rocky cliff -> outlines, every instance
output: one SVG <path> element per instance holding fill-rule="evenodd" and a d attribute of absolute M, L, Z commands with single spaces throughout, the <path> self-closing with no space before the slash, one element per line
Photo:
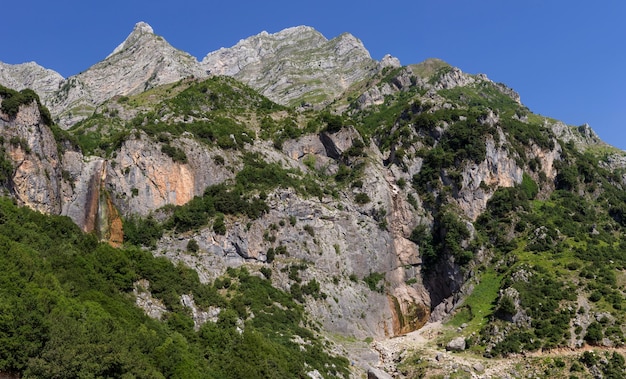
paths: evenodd
<path fill-rule="evenodd" d="M 185 151 L 188 159 L 188 163 L 175 162 L 172 158 L 162 152 L 160 145 L 155 143 L 144 134 L 138 136 L 125 142 L 116 155 L 107 165 L 107 188 L 111 193 L 116 194 L 115 202 L 125 215 L 140 215 L 145 216 L 166 205 L 183 205 L 190 201 L 194 196 L 200 196 L 208 186 L 221 183 L 233 177 L 233 173 L 227 167 L 227 163 L 217 165 L 213 157 L 222 152 L 214 149 L 208 149 L 192 139 L 182 138 L 177 141 L 177 146 Z M 232 162 L 229 156 L 228 163 Z"/>
<path fill-rule="evenodd" d="M 568 238 L 569 224 L 544 218 L 571 205 L 570 196 L 580 196 L 580 203 L 602 199 L 610 210 L 591 205 L 568 223 L 605 212 L 584 235 L 607 237 L 596 246 L 604 252 L 626 216 L 618 194 L 626 176 L 604 174 L 601 166 L 619 173 L 626 160 L 613 150 L 595 164 L 594 148 L 608 149 L 588 126 L 573 127 L 530 113 L 514 91 L 481 75 L 470 75 L 435 59 L 405 67 L 389 55 L 379 63 L 372 60 L 360 41 L 347 33 L 329 41 L 311 27 L 294 27 L 275 34 L 262 33 L 239 42 L 236 46 L 211 53 L 201 62 L 169 45 L 145 23 L 138 23 L 130 36 L 103 61 L 67 81 L 32 64 L 16 67 L 2 66 L 0 80 L 21 89 L 27 82 L 38 89 L 52 109 L 53 117 L 66 127 L 86 119 L 66 132 L 49 124 L 38 99 L 6 89 L 2 91 L 0 122 L 3 186 L 19 203 L 47 213 L 67 215 L 79 226 L 118 247 L 124 243 L 124 220 L 150 217 L 161 232 L 147 249 L 195 269 L 206 284 L 222 276 L 227 268 L 244 266 L 291 294 L 326 331 L 360 339 L 398 336 L 420 328 L 429 321 L 440 321 L 457 312 L 485 275 L 494 275 L 505 284 L 533 282 L 524 266 L 511 271 L 516 280 L 503 281 L 504 271 L 538 251 L 553 247 L 566 256 L 583 254 L 580 239 L 556 246 Z M 491 304 L 506 304 L 507 287 L 490 297 Z M 489 317 L 510 318 L 503 306 L 489 312 Z M 484 322 L 469 309 L 470 321 Z M 27 100 L 15 108 L 17 95 Z M 301 105 L 311 101 L 319 110 Z M 248 85 L 218 75 L 232 76 Z M 577 213 L 570 209 L 562 218 Z"/>
<path fill-rule="evenodd" d="M 8 169 L 8 189 L 20 205 L 25 205 L 45 213 L 59 214 L 62 206 L 62 163 L 57 151 L 57 144 L 49 127 L 43 123 L 37 103 L 33 102 L 20 107 L 20 111 L 12 117 L 4 113 L 0 113 L 0 135 L 2 139 L 3 150 L 10 162 Z"/>
<path fill-rule="evenodd" d="M 304 135 L 283 141 L 280 151 L 258 139 L 246 146 L 263 159 L 314 175 L 337 175 L 346 167 L 358 167 L 361 185 L 341 189 L 334 198 L 311 199 L 286 188 L 269 194 L 270 212 L 259 219 L 245 222 L 237 217 L 226 219 L 226 235 L 207 230 L 184 237 L 166 237 L 159 245 L 159 253 L 198 269 L 205 281 L 219 276 L 225 267 L 256 261 L 267 265 L 267 251 L 278 244 L 290 252 L 288 260 L 279 259 L 272 265 L 278 285 L 289 291 L 291 280 L 282 272 L 290 267 L 293 259 L 310 263 L 303 280 L 316 280 L 332 301 L 307 302 L 308 310 L 319 317 L 327 330 L 363 337 L 399 335 L 421 327 L 435 309 L 438 318 L 452 310 L 467 274 L 462 274 L 453 260 L 437 269 L 440 275 L 423 278 L 421 248 L 408 238 L 417 225 L 433 225 L 433 212 L 422 204 L 421 194 L 396 183 L 422 175 L 423 159 L 412 146 L 400 159 L 396 147 L 390 151 L 378 142 L 365 146 L 359 132 L 352 126 L 335 131 Z M 94 231 L 114 244 L 122 243 L 121 216 L 147 216 L 166 206 L 184 206 L 211 185 L 231 182 L 242 165 L 242 154 L 207 145 L 190 133 L 170 142 L 170 137 L 155 138 L 140 130 L 133 130 L 109 157 L 85 157 L 74 149 L 65 150 L 61 160 L 54 151 L 29 154 L 48 158 L 41 162 L 18 165 L 12 190 L 22 203 L 47 212 L 68 215 L 87 232 Z M 330 41 L 311 28 L 297 27 L 272 35 L 265 32 L 207 56 L 202 64 L 207 70 L 240 78 L 282 102 L 319 92 L 308 84 L 292 87 L 296 82 L 317 82 L 327 95 L 336 96 L 365 76 L 373 76 L 372 84 L 359 95 L 356 108 L 366 112 L 381 105 L 381 97 L 426 90 L 420 101 L 430 105 L 413 109 L 414 117 L 451 108 L 441 91 L 490 85 L 519 105 L 519 98 L 482 76 L 475 77 L 438 62 L 403 68 L 390 56 L 377 66 L 358 40 L 347 34 Z M 202 77 L 191 57 L 172 48 L 145 24 L 139 22 L 129 37 L 104 61 L 68 80 L 82 85 L 70 88 L 56 106 L 70 110 L 72 99 L 88 102 L 91 109 L 111 96 L 139 94 L 156 85 L 191 75 Z M 491 112 L 478 120 L 496 134 L 485 140 L 485 158 L 461 167 L 458 184 L 450 195 L 468 224 L 482 214 L 496 189 L 519 185 L 523 178 L 518 155 L 510 153 L 500 117 Z M 537 158 L 547 178 L 554 178 L 553 161 L 559 159 L 558 152 L 536 146 L 528 153 Z M 136 100 L 125 103 L 113 102 L 94 113 L 113 112 L 127 122 L 139 113 L 131 110 Z M 40 124 L 33 106 L 22 109 L 11 123 L 24 130 Z M 161 110 L 161 123 L 180 122 L 181 118 L 164 110 L 168 100 L 152 99 L 152 106 Z M 42 130 L 27 135 L 45 139 L 48 151 L 57 147 L 47 127 L 41 124 Z M 189 255 L 179 253 L 192 237 L 199 243 L 201 254 Z M 293 216 L 295 225 L 278 229 L 268 241 L 267 230 Z M 434 128 L 430 138 L 440 140 L 450 126 L 445 121 Z M 9 153 L 13 162 L 20 162 L 27 154 L 19 144 Z M 186 158 L 182 162 L 165 153 L 164 146 L 180 150 Z M 333 73 L 328 83 L 314 78 L 325 69 Z M 401 116 L 390 128 L 399 129 L 407 116 Z M 450 184 L 451 172 L 443 170 L 443 184 Z M 79 87 L 93 95 L 89 98 L 79 95 Z M 215 117 L 196 113 L 192 120 Z M 353 154 L 355 144 L 362 146 L 363 153 Z M 38 144 L 29 140 L 26 146 L 39 150 Z M 214 101 L 217 94 L 206 92 L 208 101 Z M 178 86 L 193 85 L 193 79 Z M 107 125 L 98 120 L 98 130 Z M 85 89 L 97 87 L 97 94 Z M 354 201 L 360 196 L 367 201 Z"/>

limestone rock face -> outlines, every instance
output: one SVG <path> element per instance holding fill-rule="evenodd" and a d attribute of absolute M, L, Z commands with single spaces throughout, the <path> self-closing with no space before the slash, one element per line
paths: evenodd
<path fill-rule="evenodd" d="M 330 41 L 311 27 L 302 26 L 286 29 L 274 34 L 264 32 L 241 41 L 231 48 L 224 48 L 208 54 L 201 63 L 194 57 L 173 47 L 161 37 L 156 35 L 148 24 L 139 21 L 124 42 L 102 61 L 80 73 L 65 79 L 57 73 L 32 63 L 17 65 L 0 64 L 0 84 L 16 89 L 31 88 L 38 93 L 61 127 L 66 129 L 92 114 L 96 107 L 112 97 L 136 94 L 159 85 L 174 82 L 187 77 L 203 78 L 211 74 L 232 76 L 249 85 L 276 102 L 290 105 L 302 102 L 318 104 L 329 102 L 353 84 L 370 76 L 384 67 L 399 67 L 398 59 L 387 55 L 380 64 L 372 59 L 360 40 L 346 32 Z"/>
<path fill-rule="evenodd" d="M 559 138 L 566 142 L 573 142 L 576 146 L 581 147 L 594 144 L 606 145 L 587 123 L 577 127 L 569 126 L 559 121 L 558 121 L 550 125 L 551 129 L 555 134 Z"/>
<path fill-rule="evenodd" d="M 457 202 L 468 218 L 474 221 L 486 208 L 487 202 L 491 197 L 493 191 L 488 188 L 509 187 L 521 183 L 522 179 L 523 171 L 509 154 L 505 148 L 496 145 L 492 139 L 488 139 L 486 143 L 486 159 L 479 164 L 469 165 L 462 173 L 462 182 L 461 189 L 456 197 Z"/>
<path fill-rule="evenodd" d="M 392 379 L 392 376 L 382 370 L 376 368 L 370 367 L 367 372 L 367 379 Z"/>
<path fill-rule="evenodd" d="M 90 232 L 94 230 L 97 218 L 98 202 L 99 197 L 95 192 L 99 193 L 101 181 L 102 171 L 105 166 L 105 160 L 99 157 L 92 157 L 84 158 L 80 152 L 69 151 L 64 153 L 63 157 L 64 167 L 71 181 L 71 185 L 63 191 L 63 201 L 62 214 L 71 218 L 84 231 Z"/>
<path fill-rule="evenodd" d="M 123 214 L 127 215 L 132 214 L 145 215 L 165 205 L 183 205 L 196 196 L 202 195 L 206 187 L 223 182 L 234 175 L 222 165 L 214 164 L 214 156 L 223 152 L 212 152 L 192 139 L 182 138 L 177 141 L 177 145 L 184 149 L 188 158 L 188 163 L 175 162 L 169 157 L 161 152 L 159 144 L 149 139 L 145 134 L 141 134 L 138 138 L 130 139 L 126 141 L 118 152 L 113 162 L 106 167 L 108 172 L 106 186 L 110 192 L 116 194 L 114 202 Z M 224 159 L 231 160 L 227 154 Z"/>
<path fill-rule="evenodd" d="M 457 87 L 467 86 L 468 85 L 476 82 L 476 78 L 470 75 L 464 73 L 458 68 L 454 67 L 444 74 L 440 76 L 439 80 L 437 82 L 434 86 L 436 90 L 445 89 L 451 89 Z"/>
<path fill-rule="evenodd" d="M 60 196 L 61 182 L 61 165 L 54 136 L 48 126 L 43 123 L 37 104 L 33 102 L 28 105 L 22 105 L 14 118 L 0 112 L 0 134 L 4 142 L 4 148 L 11 162 L 13 168 L 9 179 L 9 189 L 20 205 L 24 205 L 44 213 L 59 214 L 61 210 L 61 200 Z"/>
<path fill-rule="evenodd" d="M 354 83 L 374 73 L 377 65 L 359 39 L 349 34 L 343 34 L 331 40 L 327 40 L 324 36 L 311 27 L 300 26 L 286 29 L 274 34 L 263 32 L 255 36 L 242 40 L 231 48 L 223 48 L 208 54 L 202 61 L 202 67 L 213 74 L 232 76 L 258 90 L 273 101 L 284 104 L 291 104 L 303 101 L 318 103 L 322 100 L 331 100 Z"/>
<path fill-rule="evenodd" d="M 419 268 L 421 261 L 417 246 L 406 238 L 415 224 L 413 212 L 405 197 L 395 185 L 393 175 L 382 163 L 382 158 L 376 150 L 372 149 L 375 164 L 366 166 L 364 176 L 368 179 L 359 190 L 342 192 L 338 199 L 304 198 L 290 189 L 282 189 L 267 195 L 270 212 L 257 220 L 253 220 L 244 226 L 236 219 L 227 220 L 227 233 L 222 236 L 207 228 L 190 237 L 198 242 L 200 253 L 192 255 L 176 253 L 184 250 L 188 239 L 166 237 L 159 242 L 158 252 L 175 261 L 181 261 L 199 271 L 200 278 L 205 281 L 215 278 L 227 267 L 240 265 L 246 262 L 267 262 L 267 250 L 276 246 L 268 237 L 268 232 L 288 250 L 289 256 L 277 256 L 274 261 L 272 279 L 277 286 L 289 291 L 289 280 L 286 273 L 281 270 L 295 260 L 311 262 L 308 268 L 300 274 L 304 283 L 315 279 L 327 297 L 326 301 L 307 301 L 306 308 L 327 330 L 360 338 L 392 336 L 412 331 L 422 326 L 430 316 L 430 295 L 423 285 Z M 308 135 L 296 140 L 287 141 L 282 145 L 285 155 L 275 159 L 288 160 L 288 165 L 306 170 L 302 160 L 312 157 L 330 170 L 338 164 L 329 154 L 320 137 Z M 339 132 L 327 135 L 325 144 L 332 145 L 339 155 L 351 146 L 358 134 L 353 128 L 345 128 Z M 383 277 L 377 285 L 382 291 L 373 291 L 361 280 L 375 272 Z M 355 204 L 352 198 L 359 192 L 366 193 L 372 202 L 360 205 Z M 124 171 L 128 153 L 118 154 L 117 169 Z M 130 146 L 137 141 L 126 145 L 121 149 L 131 151 Z M 147 151 L 144 147 L 132 151 Z M 263 148 L 255 144 L 254 150 Z M 414 284 L 406 284 L 411 278 Z"/>

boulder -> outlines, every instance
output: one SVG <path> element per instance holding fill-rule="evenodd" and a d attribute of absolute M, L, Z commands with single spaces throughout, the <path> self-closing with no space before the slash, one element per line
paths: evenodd
<path fill-rule="evenodd" d="M 371 366 L 368 370 L 367 377 L 369 379 L 392 379 L 393 377 L 389 374 L 379 369 L 373 368 Z"/>
<path fill-rule="evenodd" d="M 464 351 L 466 347 L 466 342 L 464 337 L 457 337 L 450 341 L 446 346 L 446 350 L 449 351 L 459 352 L 460 351 Z"/>

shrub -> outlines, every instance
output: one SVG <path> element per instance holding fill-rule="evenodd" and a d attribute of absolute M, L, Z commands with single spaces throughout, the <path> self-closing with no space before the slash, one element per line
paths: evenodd
<path fill-rule="evenodd" d="M 185 164 L 188 163 L 188 159 L 185 152 L 181 149 L 177 147 L 173 146 L 169 144 L 164 144 L 161 148 L 161 152 L 162 152 L 170 157 L 175 162 L 181 163 Z"/>
<path fill-rule="evenodd" d="M 371 200 L 369 196 L 365 193 L 362 193 L 362 192 L 355 195 L 355 202 L 358 204 L 363 205 L 369 203 Z"/>
<path fill-rule="evenodd" d="M 516 310 L 514 302 L 509 296 L 503 296 L 500 300 L 498 308 L 496 312 L 496 315 L 498 315 L 503 318 L 505 318 L 515 314 Z"/>
<path fill-rule="evenodd" d="M 315 235 L 315 232 L 312 226 L 307 224 L 302 228 L 312 237 L 316 236 Z"/>
<path fill-rule="evenodd" d="M 271 247 L 267 250 L 266 255 L 266 261 L 269 265 L 270 264 L 274 261 L 275 257 L 275 252 L 274 248 Z"/>
<path fill-rule="evenodd" d="M 189 252 L 194 253 L 198 251 L 199 251 L 199 246 L 198 242 L 194 239 L 190 239 L 187 244 L 186 249 Z"/>
<path fill-rule="evenodd" d="M 214 157 L 213 155 L 213 160 L 215 164 L 221 166 L 225 164 L 225 160 L 223 156 L 219 155 L 215 155 Z"/>
<path fill-rule="evenodd" d="M 144 246 L 152 248 L 156 248 L 156 242 L 163 236 L 163 227 L 151 215 L 146 218 L 132 217 L 128 219 L 124 220 L 123 226 L 124 234 L 124 238 L 126 243 L 138 246 Z"/>
<path fill-rule="evenodd" d="M 367 284 L 370 289 L 370 290 L 375 291 L 381 293 L 383 293 L 384 289 L 384 282 L 382 285 L 378 286 L 379 282 L 384 279 L 384 274 L 375 272 L 372 272 L 367 276 L 363 278 L 363 281 Z"/>
<path fill-rule="evenodd" d="M 290 286 L 290 292 L 293 299 L 301 303 L 305 302 L 304 301 L 303 292 L 302 294 L 302 289 L 299 283 L 295 283 Z"/>
<path fill-rule="evenodd" d="M 261 267 L 260 272 L 264 275 L 267 280 L 271 279 L 272 273 L 271 269 L 267 267 Z"/>
<path fill-rule="evenodd" d="M 589 300 L 593 302 L 597 302 L 602 299 L 602 294 L 600 291 L 596 290 L 591 293 L 589 297 Z"/>
<path fill-rule="evenodd" d="M 320 290 L 320 286 L 316 279 L 313 279 L 301 287 L 303 295 L 307 295 L 311 296 L 315 299 L 319 299 L 322 296 Z"/>
<path fill-rule="evenodd" d="M 539 189 L 538 185 L 536 183 L 530 176 L 525 173 L 524 172 L 521 187 L 521 188 L 524 193 L 525 194 L 527 199 L 534 199 L 538 193 Z"/>
<path fill-rule="evenodd" d="M 321 121 L 326 123 L 326 131 L 330 133 L 335 133 L 339 131 L 343 126 L 343 122 L 342 117 L 338 115 L 334 115 L 328 112 L 321 113 Z"/>
<path fill-rule="evenodd" d="M 584 337 L 584 340 L 590 344 L 594 345 L 595 344 L 599 343 L 603 338 L 602 325 L 596 321 L 595 321 L 588 325 L 587 331 Z"/>
<path fill-rule="evenodd" d="M 224 214 L 222 213 L 218 213 L 215 218 L 213 225 L 213 229 L 215 233 L 222 235 L 226 235 L 226 228 L 224 220 Z"/>

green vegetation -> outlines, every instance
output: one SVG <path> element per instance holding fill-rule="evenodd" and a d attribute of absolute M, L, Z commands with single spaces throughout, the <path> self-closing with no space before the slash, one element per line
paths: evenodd
<path fill-rule="evenodd" d="M 180 232 L 195 230 L 207 225 L 213 220 L 213 230 L 219 234 L 226 234 L 225 215 L 245 216 L 251 219 L 257 219 L 269 210 L 266 200 L 267 193 L 278 187 L 291 188 L 304 195 L 322 195 L 322 191 L 318 184 L 310 177 L 296 170 L 283 169 L 279 163 L 268 163 L 262 160 L 259 155 L 249 153 L 243 157 L 244 165 L 236 175 L 233 184 L 223 183 L 206 188 L 202 196 L 197 196 L 184 205 L 175 207 L 166 207 L 166 211 L 172 215 L 161 225 L 151 218 L 145 219 L 126 219 L 125 228 L 126 239 L 129 243 L 141 246 L 153 247 L 156 241 L 162 234 L 163 228 Z M 293 227 L 296 221 L 294 217 L 290 222 Z"/>
<path fill-rule="evenodd" d="M 231 78 L 214 76 L 203 81 L 183 80 L 177 83 L 154 88 L 136 96 L 118 98 L 115 106 L 140 110 L 133 119 L 122 120 L 117 109 L 104 106 L 89 117 L 70 128 L 83 151 L 90 154 L 101 154 L 109 157 L 125 140 L 132 137 L 131 130 L 142 130 L 150 137 L 166 143 L 173 139 L 186 135 L 211 146 L 217 146 L 223 149 L 240 149 L 251 143 L 256 136 L 256 132 L 249 125 L 259 119 L 269 119 L 272 114 L 286 109 L 272 102 L 248 87 Z M 183 162 L 182 155 L 166 144 L 164 152 L 177 161 Z"/>
<path fill-rule="evenodd" d="M 371 200 L 369 196 L 365 193 L 360 192 L 362 193 L 357 193 L 355 196 L 355 202 L 358 204 L 363 205 L 369 203 Z"/>
<path fill-rule="evenodd" d="M 450 208 L 440 210 L 436 215 L 433 226 L 431 231 L 426 225 L 418 225 L 412 232 L 408 239 L 420 246 L 420 252 L 423 262 L 424 267 L 427 272 L 433 269 L 440 261 L 449 256 L 454 257 L 456 262 L 460 265 L 464 265 L 470 262 L 473 257 L 473 253 L 471 249 L 467 249 L 462 246 L 463 241 L 467 241 L 470 236 L 469 231 L 466 226 Z"/>
<path fill-rule="evenodd" d="M 589 344 L 598 344 L 607 335 L 617 346 L 625 343 L 622 327 L 615 322 L 594 322 L 587 326 L 584 335 L 581 329 L 571 330 L 570 324 L 578 309 L 576 293 L 580 293 L 588 298 L 594 310 L 607 312 L 617 319 L 624 318 L 622 306 L 625 296 L 622 287 L 618 286 L 616 274 L 626 267 L 626 257 L 621 239 L 625 230 L 622 221 L 621 207 L 612 204 L 621 204 L 626 196 L 612 184 L 614 176 L 600 166 L 591 154 L 581 153 L 566 145 L 565 160 L 561 163 L 555 183 L 557 188 L 547 200 L 535 200 L 540 186 L 526 173 L 520 186 L 498 189 L 489 201 L 487 211 L 477 219 L 477 230 L 485 238 L 486 246 L 495 251 L 494 261 L 501 260 L 511 263 L 499 269 L 504 278 L 500 289 L 512 287 L 519 293 L 520 310 L 514 309 L 505 297 L 499 299 L 499 307 L 493 313 L 499 320 L 494 320 L 494 325 L 509 328 L 505 338 L 493 347 L 491 354 L 506 354 L 530 350 L 568 345 L 572 332 Z M 531 327 L 506 326 L 508 318 L 521 310 L 529 317 Z M 489 341 L 490 326 L 483 329 L 483 340 Z"/>
<path fill-rule="evenodd" d="M 473 291 L 457 307 L 451 325 L 464 328 L 471 351 L 491 357 L 569 345 L 574 338 L 596 346 L 608 338 L 615 346 L 625 345 L 626 195 L 623 189 L 624 170 L 608 170 L 610 149 L 599 147 L 580 152 L 573 142 L 560 142 L 545 121 L 511 98 L 504 86 L 484 80 L 435 92 L 404 68 L 386 68 L 359 89 L 372 85 L 404 86 L 399 92 L 388 91 L 378 104 L 361 110 L 353 91 L 346 112 L 337 112 L 344 104 L 333 103 L 320 111 L 287 108 L 276 104 L 232 78 L 189 79 L 104 103 L 97 111 L 67 132 L 51 127 L 60 149 L 80 146 L 84 152 L 113 158 L 124 142 L 147 138 L 175 162 L 185 164 L 196 155 L 195 146 L 208 147 L 210 160 L 231 179 L 210 187 L 183 206 L 167 206 L 147 218 L 131 217 L 124 220 L 125 250 L 113 249 L 80 232 L 65 218 L 41 216 L 0 199 L 0 244 L 7 253 L 0 257 L 0 292 L 0 371 L 35 377 L 81 376 L 90 377 L 303 377 L 315 368 L 325 377 L 347 376 L 347 361 L 325 354 L 325 345 L 310 329 L 301 304 L 326 298 L 318 282 L 302 274 L 307 265 L 288 252 L 277 230 L 296 227 L 297 217 L 292 215 L 269 225 L 263 236 L 265 263 L 256 268 L 230 269 L 213 283 L 201 284 L 195 272 L 139 249 L 154 249 L 164 233 L 187 233 L 186 254 L 200 255 L 200 245 L 188 232 L 207 228 L 223 236 L 234 223 L 250 226 L 270 210 L 269 205 L 278 199 L 277 189 L 291 189 L 300 197 L 323 199 L 323 206 L 345 212 L 344 199 L 351 199 L 384 230 L 400 230 L 397 225 L 387 225 L 385 196 L 371 200 L 367 165 L 385 164 L 397 178 L 398 190 L 414 208 L 416 226 L 408 239 L 419 246 L 422 272 L 408 264 L 406 285 L 419 285 L 418 277 L 434 288 L 451 288 L 449 280 L 473 279 Z M 491 144 L 514 160 L 523 172 L 520 184 L 498 189 L 491 179 L 476 184 L 489 203 L 475 222 L 456 205 L 471 170 L 485 162 Z M 169 309 L 162 322 L 147 318 L 133 303 L 132 291 L 139 278 L 149 280 L 151 294 Z M 320 159 L 306 147 L 295 154 L 299 162 L 291 162 L 274 149 L 264 156 L 259 151 L 270 142 L 276 150 L 291 148 L 286 141 L 316 132 L 330 157 Z M 625 370 L 622 355 L 583 354 L 570 371 L 584 373 L 594 366 L 609 376 Z M 45 120 L 51 118 L 33 91 L 16 92 L 0 86 L 3 112 L 13 118 L 21 106 L 36 101 Z M 0 184 L 9 189 L 13 168 L 5 152 L 12 147 L 33 154 L 25 140 L 17 137 L 0 140 Z M 197 327 L 179 299 L 181 294 L 191 294 L 200 309 L 220 308 L 219 320 Z M 453 70 L 444 62 L 432 61 L 411 69 L 433 85 Z M 341 273 L 353 283 L 364 283 L 373 291 L 385 293 L 385 274 L 374 272 L 360 279 L 355 273 Z M 319 249 L 328 245 L 321 230 L 306 220 L 296 229 Z M 361 136 L 350 136 L 353 145 L 334 150 L 325 137 L 354 127 Z M 286 293 L 272 287 L 270 279 L 280 266 L 288 280 Z M 415 375 L 423 374 L 424 362 L 416 355 L 408 359 Z M 554 361 L 545 373 L 565 370 L 570 361 Z M 555 153 L 551 171 L 537 148 Z M 573 320 L 579 313 L 592 322 L 574 327 Z M 336 255 L 350 255 L 349 244 L 343 253 L 338 242 L 333 245 Z M 378 146 L 383 155 L 369 153 L 370 145 Z M 69 171 L 62 172 L 64 182 L 72 182 Z M 454 272 L 454 279 L 438 277 Z M 340 284 L 339 273 L 332 282 Z"/>
<path fill-rule="evenodd" d="M 325 377 L 348 377 L 347 360 L 328 355 L 321 340 L 303 326 L 307 324 L 302 308 L 287 294 L 272 287 L 270 282 L 250 274 L 245 268 L 229 269 L 226 276 L 212 284 L 201 284 L 193 270 L 134 248 L 118 249 L 97 242 L 94 236 L 82 233 L 68 218 L 45 216 L 25 208 L 18 208 L 8 199 L 0 198 L 0 243 L 4 252 L 0 257 L 1 316 L 0 323 L 0 371 L 32 377 L 105 377 L 176 378 L 305 377 L 307 371 L 317 370 Z M 153 296 L 163 301 L 169 310 L 162 322 L 148 318 L 134 303 L 133 283 L 140 279 L 147 279 Z M 217 322 L 209 321 L 196 330 L 188 310 L 181 305 L 179 298 L 181 294 L 193 294 L 196 305 L 204 309 L 210 306 L 221 308 Z M 304 346 L 293 342 L 296 335 L 305 341 Z M 315 285 L 311 283 L 306 292 L 315 294 Z M 227 289 L 220 283 L 231 282 Z"/>
<path fill-rule="evenodd" d="M 468 333 L 478 332 L 486 326 L 494 312 L 494 307 L 502 282 L 502 275 L 492 270 L 481 273 L 479 282 L 476 284 L 471 294 L 459 305 L 458 310 L 449 324 L 458 328 L 463 324 L 468 324 L 464 332 Z"/>
<path fill-rule="evenodd" d="M 368 286 L 370 290 L 382 293 L 384 292 L 384 281 L 380 286 L 379 283 L 384 280 L 384 276 L 386 276 L 382 273 L 372 272 L 367 276 L 363 278 L 363 280 Z"/>
<path fill-rule="evenodd" d="M 3 186 L 7 186 L 13 174 L 13 164 L 11 160 L 7 155 L 4 145 L 4 138 L 0 135 L 0 182 Z"/>
<path fill-rule="evenodd" d="M 0 110 L 11 117 L 15 117 L 17 114 L 21 105 L 25 105 L 36 102 L 43 121 L 46 125 L 50 126 L 53 125 L 52 118 L 48 109 L 42 105 L 38 95 L 32 89 L 25 89 L 19 92 L 0 85 L 0 98 L 2 98 L 2 102 Z"/>
<path fill-rule="evenodd" d="M 165 144 L 161 146 L 161 152 L 162 152 L 170 157 L 175 162 L 184 163 L 182 164 L 188 163 L 188 159 L 185 152 L 181 149 L 175 146 L 173 146 L 169 144 Z"/>
<path fill-rule="evenodd" d="M 238 215 L 245 215 L 250 218 L 254 219 L 259 217 L 269 209 L 264 200 L 257 197 L 250 197 L 245 195 L 242 189 L 237 187 L 230 189 L 224 184 L 212 186 L 207 188 L 202 197 L 194 197 L 191 201 L 184 205 L 175 208 L 170 218 L 165 222 L 164 227 L 168 229 L 174 229 L 180 232 L 197 229 L 208 224 L 209 220 L 219 213 L 223 215 L 214 222 L 214 230 L 219 233 L 225 232 L 223 214 Z"/>
<path fill-rule="evenodd" d="M 458 86 L 454 88 L 441 90 L 437 93 L 444 97 L 471 108 L 485 108 L 496 109 L 504 113 L 514 112 L 521 108 L 519 104 L 501 90 L 497 84 L 487 81 L 480 81 L 476 83 L 466 86 Z M 450 69 L 444 68 L 440 75 L 445 74 L 445 71 Z M 432 78 L 436 81 L 438 78 Z"/>

